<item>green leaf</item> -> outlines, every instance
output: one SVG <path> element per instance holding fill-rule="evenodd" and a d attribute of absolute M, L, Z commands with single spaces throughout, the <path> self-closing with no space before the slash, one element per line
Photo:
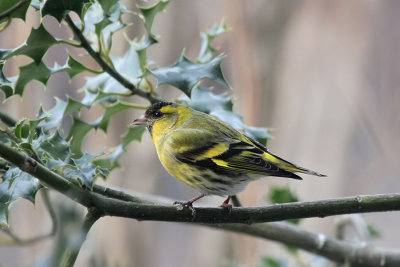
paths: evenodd
<path fill-rule="evenodd" d="M 157 41 L 151 34 L 147 34 L 145 39 L 143 39 L 140 41 L 139 42 L 135 41 L 131 41 L 131 42 L 135 49 L 138 55 L 139 59 L 139 65 L 141 69 L 142 73 L 145 73 L 148 65 L 147 52 L 147 48 L 156 43 L 157 43 Z"/>
<path fill-rule="evenodd" d="M 41 10 L 46 0 L 31 0 L 31 5 L 34 9 L 39 10 Z"/>
<path fill-rule="evenodd" d="M 118 101 L 114 103 L 107 106 L 104 114 L 97 120 L 92 124 L 94 126 L 101 129 L 105 132 L 106 132 L 109 121 L 113 115 L 114 115 L 126 109 L 131 108 L 132 108 L 132 104 L 124 102 L 122 102 L 118 100 Z"/>
<path fill-rule="evenodd" d="M 299 251 L 296 247 L 292 246 L 284 245 L 286 246 L 284 246 L 287 251 L 294 256 L 297 256 L 299 252 Z M 289 220 L 289 222 L 291 222 L 295 224 L 298 224 L 300 220 L 295 220 L 296 219 L 292 220 Z"/>
<path fill-rule="evenodd" d="M 92 1 L 90 0 L 61 0 L 63 1 L 57 0 L 47 0 L 44 5 L 42 9 L 42 17 L 47 16 L 45 15 L 50 15 L 56 18 L 58 20 L 59 24 L 64 17 L 64 16 L 68 14 L 68 12 L 72 11 L 76 12 L 81 18 L 82 12 L 83 10 L 85 5 L 91 5 Z"/>
<path fill-rule="evenodd" d="M 42 151 L 40 152 L 46 152 L 46 155 L 52 159 L 57 160 L 65 161 L 69 158 L 71 154 L 70 152 L 69 145 L 60 135 L 58 131 L 55 131 L 53 135 L 44 141 L 40 143 L 40 148 Z"/>
<path fill-rule="evenodd" d="M 236 129 L 244 133 L 251 138 L 252 138 L 265 145 L 269 137 L 268 130 L 267 128 L 259 127 L 248 126 L 243 123 L 243 119 L 240 115 L 230 111 L 221 109 L 211 111 L 210 115 L 214 116 L 225 122 L 229 124 Z"/>
<path fill-rule="evenodd" d="M 372 225 L 371 224 L 367 224 L 367 228 L 369 233 L 372 238 L 376 239 L 382 237 L 382 235 L 378 229 Z"/>
<path fill-rule="evenodd" d="M 94 164 L 99 167 L 105 168 L 109 170 L 111 170 L 115 168 L 120 167 L 118 160 L 121 154 L 125 152 L 125 150 L 122 145 L 115 146 L 112 153 L 108 156 L 104 158 L 93 161 L 93 165 Z"/>
<path fill-rule="evenodd" d="M 70 140 L 70 147 L 71 151 L 74 156 L 74 157 L 78 157 L 82 155 L 82 153 L 81 149 L 83 140 L 87 133 L 92 129 L 93 129 L 93 126 L 86 123 L 77 118 L 73 117 L 73 121 L 67 140 Z"/>
<path fill-rule="evenodd" d="M 28 0 L 24 5 L 20 7 L 16 10 L 10 14 L 8 18 L 7 17 L 0 20 L 0 23 L 2 23 L 6 21 L 7 19 L 18 18 L 25 20 L 26 14 L 30 4 Z M 2 14 L 8 11 L 21 2 L 19 1 L 21 0 L 2 0 L 4 1 L 0 1 L 0 14 Z"/>
<path fill-rule="evenodd" d="M 78 61 L 69 54 L 68 55 L 67 64 L 66 62 L 67 67 L 65 69 L 71 80 L 74 77 L 84 71 L 90 71 L 90 69 L 86 66 L 80 62 Z"/>
<path fill-rule="evenodd" d="M 297 196 L 293 194 L 289 188 L 287 187 L 282 187 L 276 186 L 271 189 L 269 193 L 268 198 L 271 202 L 280 204 L 284 203 L 297 202 L 298 200 Z M 287 221 L 294 224 L 298 224 L 300 221 L 300 219 L 291 219 L 293 220 L 289 220 Z"/>
<path fill-rule="evenodd" d="M 146 129 L 144 126 L 136 126 L 134 127 L 128 127 L 127 131 L 123 134 L 122 139 L 122 147 L 125 149 L 132 141 L 136 141 L 141 142 L 142 136 Z"/>
<path fill-rule="evenodd" d="M 160 0 L 151 6 L 147 7 L 138 7 L 138 8 L 140 12 L 143 17 L 145 26 L 146 29 L 149 34 L 153 35 L 151 31 L 155 16 L 160 12 L 164 11 L 166 7 L 170 2 L 169 0 Z"/>
<path fill-rule="evenodd" d="M 41 125 L 44 130 L 47 131 L 53 128 L 60 127 L 63 119 L 66 116 L 76 111 L 79 111 L 84 105 L 78 101 L 75 100 L 69 97 L 68 98 L 67 102 L 62 100 L 58 98 L 56 98 L 56 102 L 55 106 L 51 109 L 47 111 L 43 111 L 39 112 L 39 116 L 40 118 L 47 117 L 45 118 L 45 122 Z"/>
<path fill-rule="evenodd" d="M 120 165 L 118 161 L 119 157 L 126 151 L 126 147 L 133 141 L 137 141 L 140 142 L 143 134 L 145 130 L 145 127 L 139 126 L 135 127 L 129 127 L 127 131 L 123 134 L 122 139 L 122 143 L 119 145 L 113 148 L 113 152 L 108 156 L 104 158 L 93 161 L 94 164 L 100 167 L 105 168 L 111 170 L 115 168 L 120 167 Z"/>
<path fill-rule="evenodd" d="M 102 46 L 102 50 L 101 51 L 107 55 L 111 49 L 112 41 L 112 37 L 114 33 L 124 28 L 126 25 L 122 23 L 119 21 L 113 21 L 107 18 L 102 21 L 96 24 L 95 27 L 95 31 L 96 33 L 100 38 Z"/>
<path fill-rule="evenodd" d="M 120 74 L 135 85 L 139 83 L 141 79 L 140 78 L 143 74 L 143 73 L 140 67 L 138 55 L 134 45 L 130 44 L 124 56 L 120 58 L 119 57 L 113 58 L 113 62 L 116 69 Z M 127 96 L 131 95 L 131 91 L 122 85 L 107 73 L 103 73 L 94 77 L 89 77 L 84 87 L 92 92 L 96 92 L 98 88 L 104 93 Z"/>
<path fill-rule="evenodd" d="M 204 88 L 196 87 L 192 89 L 191 98 L 184 94 L 182 94 L 179 100 L 183 100 L 187 103 L 194 109 L 208 114 L 215 110 L 221 109 L 224 110 L 231 111 L 233 106 L 232 97 L 228 96 L 225 94 L 214 94 L 211 90 Z"/>
<path fill-rule="evenodd" d="M 7 226 L 8 212 L 8 208 L 11 203 L 16 200 L 20 198 L 24 198 L 34 203 L 35 201 L 35 196 L 37 192 L 42 186 L 39 182 L 39 180 L 27 173 L 22 171 L 16 167 L 12 167 L 7 170 L 3 177 L 3 181 L 0 185 L 0 227 Z"/>
<path fill-rule="evenodd" d="M 15 85 L 15 83 L 16 77 L 11 78 L 7 78 L 4 73 L 3 70 L 5 63 L 5 61 L 4 60 L 0 60 L 0 90 L 2 90 L 6 99 L 14 94 L 14 90 L 13 89 Z"/>
<path fill-rule="evenodd" d="M 20 121 L 15 125 L 14 129 L 14 133 L 15 137 L 19 139 L 20 141 L 22 138 L 22 129 L 25 124 L 24 124 L 26 120 L 27 119 L 24 119 Z"/>
<path fill-rule="evenodd" d="M 46 66 L 42 61 L 38 65 L 34 62 L 31 63 L 20 67 L 20 74 L 16 82 L 15 89 L 15 94 L 19 94 L 21 97 L 23 93 L 26 85 L 27 84 L 32 80 L 36 80 L 38 81 L 44 85 L 46 85 L 50 77 L 53 72 L 49 69 Z"/>
<path fill-rule="evenodd" d="M 149 71 L 157 78 L 159 84 L 169 84 L 174 86 L 178 88 L 188 96 L 191 97 L 191 91 L 196 84 L 203 78 L 208 78 L 213 80 L 229 88 L 229 86 L 224 77 L 221 68 L 221 63 L 224 57 L 220 56 L 205 64 L 200 64 L 192 62 L 185 57 L 183 53 L 182 53 L 178 61 L 173 65 L 166 67 L 154 69 Z"/>
<path fill-rule="evenodd" d="M 100 176 L 100 171 L 98 167 L 91 162 L 95 159 L 95 158 L 100 156 L 104 154 L 105 153 L 101 153 L 97 154 L 85 154 L 81 157 L 77 159 L 72 159 L 74 165 L 71 165 L 73 168 L 65 172 L 65 175 L 70 178 L 77 179 L 80 184 L 90 188 L 92 187 L 94 180 L 99 174 Z"/>
<path fill-rule="evenodd" d="M 40 25 L 38 29 L 32 29 L 32 30 L 25 44 L 24 44 L 17 48 L 13 50 L 5 57 L 6 59 L 12 57 L 12 56 L 23 55 L 27 56 L 33 59 L 37 65 L 41 64 L 42 59 L 50 47 L 57 43 L 56 39 L 44 28 L 43 24 Z"/>
<path fill-rule="evenodd" d="M 261 261 L 260 267 L 288 267 L 289 265 L 281 260 L 270 257 L 263 257 Z"/>
<path fill-rule="evenodd" d="M 85 88 L 87 89 L 85 89 L 84 88 L 85 96 L 81 102 L 84 105 L 89 108 L 90 107 L 96 102 L 99 103 L 106 102 L 111 103 L 115 103 L 119 98 L 120 100 L 120 96 L 119 94 L 111 93 L 106 93 L 98 89 L 96 89 L 93 91 L 90 89 Z"/>
<path fill-rule="evenodd" d="M 270 200 L 274 203 L 282 204 L 283 203 L 297 202 L 298 200 L 297 196 L 296 196 L 292 193 L 288 187 L 273 187 L 270 192 L 269 197 Z"/>
<path fill-rule="evenodd" d="M 227 28 L 225 24 L 221 22 L 219 25 L 215 25 L 205 33 L 201 34 L 201 46 L 199 54 L 197 58 L 197 62 L 202 63 L 206 63 L 210 61 L 214 58 L 216 50 L 211 44 L 214 38 L 223 33 L 227 31 Z"/>
<path fill-rule="evenodd" d="M 112 7 L 114 7 L 119 4 L 119 0 L 98 0 L 98 1 L 101 6 L 103 10 L 106 14 L 110 11 Z"/>

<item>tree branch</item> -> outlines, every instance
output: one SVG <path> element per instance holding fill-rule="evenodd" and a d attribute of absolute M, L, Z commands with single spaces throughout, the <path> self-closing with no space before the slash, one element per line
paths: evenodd
<path fill-rule="evenodd" d="M 322 234 L 317 234 L 304 230 L 297 226 L 281 222 L 275 222 L 273 223 L 257 224 L 249 226 L 250 225 L 236 224 L 212 225 L 207 226 L 249 235 L 265 239 L 277 241 L 294 247 L 299 248 L 324 257 L 341 264 L 346 264 L 346 266 L 400 266 L 400 251 L 378 248 L 362 244 L 353 244 L 328 237 Z"/>
<path fill-rule="evenodd" d="M 181 209 L 175 206 L 146 203 L 134 197 L 129 197 L 125 194 L 121 197 L 115 198 L 109 197 L 115 194 L 122 194 L 110 190 L 103 195 L 85 190 L 39 163 L 32 158 L 4 144 L 0 143 L 0 156 L 17 166 L 22 170 L 31 174 L 47 185 L 64 194 L 88 208 L 97 207 L 107 215 L 131 218 L 139 220 L 148 220 L 203 223 L 221 224 L 222 223 L 242 223 L 247 224 L 278 221 L 292 219 L 319 217 L 355 213 L 378 212 L 400 210 L 400 194 L 398 193 L 375 195 L 369 195 L 339 198 L 308 202 L 297 202 L 258 207 L 233 207 L 230 213 L 223 209 L 216 207 L 196 207 L 196 216 L 192 216 L 190 210 L 186 208 Z"/>
<path fill-rule="evenodd" d="M 149 100 L 149 101 L 153 103 L 162 101 L 162 99 L 157 97 L 150 92 L 147 92 L 137 87 L 124 77 L 106 62 L 99 53 L 94 50 L 86 39 L 81 31 L 75 24 L 69 15 L 65 16 L 65 20 L 72 30 L 73 32 L 78 38 L 81 42 L 82 47 L 86 50 L 89 54 L 102 68 L 106 72 L 124 86 L 131 91 L 133 95 L 138 95 Z"/>
<path fill-rule="evenodd" d="M 400 252 L 367 247 L 363 246 L 350 245 L 342 241 L 328 238 L 322 235 L 312 234 L 297 227 L 279 224 L 247 225 L 246 224 L 258 222 L 267 222 L 298 218 L 321 217 L 349 213 L 371 212 L 400 209 L 400 194 L 374 195 L 361 196 L 311 202 L 305 202 L 282 204 L 263 207 L 249 207 L 235 208 L 229 213 L 219 208 L 196 208 L 196 217 L 191 216 L 191 210 L 185 209 L 181 210 L 176 207 L 159 203 L 152 204 L 151 200 L 132 197 L 136 202 L 126 201 L 120 199 L 129 199 L 128 194 L 111 189 L 107 190 L 98 185 L 95 193 L 83 189 L 20 152 L 12 148 L 0 143 L 0 156 L 34 176 L 47 185 L 89 208 L 95 208 L 103 215 L 125 217 L 140 220 L 149 220 L 183 222 L 204 225 L 278 241 L 327 257 L 338 262 L 364 263 L 373 262 L 386 263 L 389 267 L 400 263 Z"/>
<path fill-rule="evenodd" d="M 90 208 L 85 218 L 79 235 L 78 240 L 71 245 L 67 250 L 65 254 L 64 260 L 62 264 L 62 266 L 67 267 L 73 267 L 74 265 L 80 250 L 86 238 L 89 231 L 93 225 L 98 219 L 102 217 L 102 214 L 98 209 L 94 208 Z"/>
<path fill-rule="evenodd" d="M 9 228 L 2 229 L 3 232 L 8 235 L 11 239 L 7 240 L 2 240 L 0 241 L 0 245 L 21 245 L 25 246 L 37 243 L 38 242 L 42 241 L 55 235 L 57 231 L 58 223 L 55 212 L 53 208 L 50 203 L 50 201 L 47 190 L 43 189 L 44 190 L 41 190 L 43 200 L 51 218 L 52 224 L 52 229 L 50 233 L 26 239 L 21 238 L 19 237 Z"/>
<path fill-rule="evenodd" d="M 18 122 L 7 113 L 0 109 L 0 121 L 2 121 L 7 125 L 11 127 L 16 126 L 14 125 Z"/>

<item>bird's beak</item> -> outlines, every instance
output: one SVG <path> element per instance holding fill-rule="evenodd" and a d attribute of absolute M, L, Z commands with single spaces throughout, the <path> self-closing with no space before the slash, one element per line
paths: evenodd
<path fill-rule="evenodd" d="M 147 126 L 148 122 L 148 119 L 143 115 L 133 121 L 131 124 L 132 125 L 142 125 Z"/>

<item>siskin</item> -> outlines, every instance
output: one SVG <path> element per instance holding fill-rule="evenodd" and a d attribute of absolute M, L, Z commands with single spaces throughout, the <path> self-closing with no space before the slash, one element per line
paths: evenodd
<path fill-rule="evenodd" d="M 184 203 L 175 202 L 191 209 L 194 214 L 192 203 L 206 195 L 228 196 L 221 206 L 230 209 L 229 203 L 231 196 L 235 195 L 244 190 L 248 183 L 264 176 L 275 176 L 291 178 L 301 180 L 302 178 L 293 172 L 296 172 L 319 176 L 326 176 L 319 173 L 300 167 L 281 158 L 269 152 L 265 146 L 234 129 L 226 123 L 212 116 L 172 102 L 157 102 L 145 111 L 145 115 L 140 117 L 133 121 L 132 125 L 144 125 L 150 133 L 156 148 L 159 159 L 166 170 L 173 176 L 199 191 L 202 194 Z"/>

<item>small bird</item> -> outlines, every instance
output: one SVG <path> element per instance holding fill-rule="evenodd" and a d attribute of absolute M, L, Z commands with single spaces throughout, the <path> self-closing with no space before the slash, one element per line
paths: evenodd
<path fill-rule="evenodd" d="M 325 175 L 300 167 L 281 158 L 269 152 L 265 146 L 240 132 L 217 118 L 185 106 L 170 102 L 159 102 L 154 104 L 146 110 L 145 114 L 132 122 L 133 125 L 144 125 L 149 131 L 156 148 L 159 159 L 166 170 L 174 177 L 199 191 L 200 195 L 185 202 L 175 202 L 191 209 L 194 215 L 193 202 L 207 195 L 228 196 L 221 206 L 230 210 L 231 206 L 229 203 L 231 196 L 235 195 L 244 190 L 248 183 L 264 176 L 276 176 L 303 180 L 293 172 L 303 173 L 318 176 L 325 176 Z"/>

